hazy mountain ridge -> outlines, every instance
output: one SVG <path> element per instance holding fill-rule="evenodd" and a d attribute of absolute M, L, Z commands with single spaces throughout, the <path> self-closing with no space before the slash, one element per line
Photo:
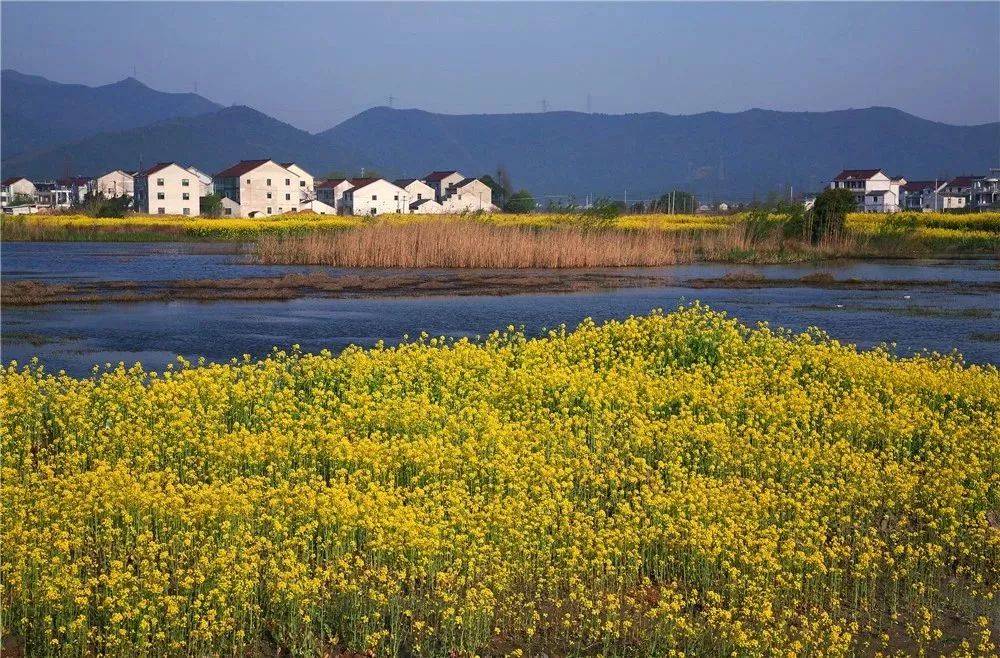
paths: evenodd
<path fill-rule="evenodd" d="M 193 94 L 161 94 L 131 79 L 97 88 L 56 83 L 43 78 L 4 71 L 3 174 L 50 178 L 65 173 L 92 175 L 113 168 L 165 160 L 178 160 L 212 173 L 240 159 L 267 157 L 298 162 L 320 176 L 334 168 L 354 172 L 363 166 L 374 167 L 384 176 L 419 176 L 431 170 L 455 168 L 473 176 L 494 172 L 499 164 L 508 170 L 515 184 L 540 196 L 565 194 L 647 198 L 673 187 L 694 190 L 704 198 L 741 199 L 792 185 L 797 190 L 817 190 L 842 168 L 882 167 L 890 173 L 916 179 L 975 173 L 996 165 L 1000 148 L 1000 122 L 973 126 L 957 126 L 926 120 L 892 108 L 879 107 L 823 112 L 786 112 L 756 109 L 734 113 L 709 112 L 691 115 L 672 115 L 656 112 L 616 115 L 560 111 L 529 114 L 446 115 L 413 109 L 371 108 L 315 136 L 243 105 L 224 108 Z M 49 121 L 62 125 L 85 121 L 68 98 L 100 91 L 101 103 L 117 97 L 117 117 L 102 124 L 134 121 L 172 109 L 181 114 L 126 128 L 89 126 L 89 134 L 40 149 L 35 142 L 52 138 Z M 51 95 L 45 115 L 23 112 L 44 95 Z M 8 139 L 33 147 L 20 153 L 8 149 Z M 147 97 L 157 98 L 152 107 L 136 107 Z M 169 104 L 163 97 L 191 97 Z M 10 100 L 15 91 L 31 98 Z"/>
<path fill-rule="evenodd" d="M 170 93 L 154 90 L 133 78 L 97 87 L 55 82 L 40 76 L 28 75 L 6 68 L 0 74 L 0 90 L 2 94 L 3 124 L 0 146 L 5 159 L 30 151 L 75 141 L 104 132 L 126 130 L 173 118 L 198 115 L 217 110 L 223 106 L 192 93 Z"/>
<path fill-rule="evenodd" d="M 783 112 L 757 109 L 736 113 L 711 112 L 693 115 L 641 114 L 612 115 L 565 112 L 488 115 L 442 115 L 416 110 L 370 109 L 318 135 L 337 147 L 351 146 L 378 166 L 420 171 L 450 166 L 476 172 L 493 170 L 502 163 L 516 182 L 540 194 L 590 194 L 638 197 L 651 196 L 675 185 L 698 191 L 702 196 L 747 196 L 790 185 L 802 190 L 819 188 L 843 167 L 878 167 L 912 178 L 978 172 L 996 163 L 1000 148 L 1000 123 L 958 127 L 923 119 L 892 108 L 872 108 L 823 112 Z"/>
<path fill-rule="evenodd" d="M 137 168 L 140 163 L 147 166 L 159 161 L 172 161 L 195 166 L 211 174 L 239 160 L 269 157 L 279 161 L 295 161 L 312 170 L 325 171 L 324 167 L 348 165 L 343 158 L 332 152 L 330 146 L 310 134 L 245 106 L 234 106 L 198 116 L 172 119 L 130 130 L 99 134 L 70 144 L 9 159 L 3 162 L 4 175 L 53 176 L 68 166 L 75 175 L 95 175 L 114 168 Z"/>

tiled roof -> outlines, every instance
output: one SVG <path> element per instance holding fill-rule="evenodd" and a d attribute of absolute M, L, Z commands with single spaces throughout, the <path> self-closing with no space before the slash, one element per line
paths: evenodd
<path fill-rule="evenodd" d="M 435 171 L 431 173 L 424 177 L 424 180 L 428 182 L 438 182 L 443 179 L 449 176 L 460 173 L 454 170 L 448 171 Z"/>
<path fill-rule="evenodd" d="M 344 182 L 348 180 L 344 178 L 333 178 L 331 179 L 327 179 L 315 185 L 316 189 L 332 189 Z"/>
<path fill-rule="evenodd" d="M 219 178 L 236 177 L 253 170 L 266 163 L 272 161 L 268 159 L 259 159 L 257 160 L 242 160 L 237 164 L 215 174 L 213 178 Z"/>
<path fill-rule="evenodd" d="M 368 177 L 364 178 L 354 178 L 350 179 L 350 183 L 354 186 L 350 191 L 352 192 L 371 184 L 382 179 L 375 177 Z"/>
<path fill-rule="evenodd" d="M 871 178 L 880 172 L 880 169 L 851 169 L 849 170 L 843 170 L 834 180 L 838 181 L 849 180 L 866 180 Z"/>
<path fill-rule="evenodd" d="M 417 209 L 422 205 L 431 202 L 438 203 L 433 199 L 422 199 L 413 202 L 409 204 L 409 209 Z"/>
<path fill-rule="evenodd" d="M 1 185 L 5 187 L 11 185 L 16 182 L 22 180 L 28 180 L 22 176 L 16 176 L 14 177 L 10 177 L 2 181 Z"/>
<path fill-rule="evenodd" d="M 394 184 L 402 188 L 404 188 L 414 182 L 425 182 L 421 179 L 409 178 L 407 179 L 398 179 L 393 181 L 393 185 Z"/>
<path fill-rule="evenodd" d="M 156 164 L 149 168 L 143 171 L 138 173 L 137 176 L 147 176 L 151 175 L 172 165 L 177 164 L 173 162 L 162 162 Z"/>
<path fill-rule="evenodd" d="M 948 181 L 947 186 L 950 187 L 971 187 L 972 183 L 983 177 L 977 176 L 971 176 L 968 175 L 964 176 L 958 176 Z"/>
<path fill-rule="evenodd" d="M 903 190 L 909 192 L 919 192 L 928 189 L 933 189 L 936 185 L 934 181 L 909 181 L 900 188 Z M 936 184 L 940 186 L 940 183 Z"/>

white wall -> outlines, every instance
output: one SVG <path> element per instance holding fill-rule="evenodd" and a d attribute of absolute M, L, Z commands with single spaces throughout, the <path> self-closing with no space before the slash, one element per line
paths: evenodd
<path fill-rule="evenodd" d="M 420 180 L 413 180 L 403 188 L 407 193 L 411 203 L 423 199 L 436 199 L 436 194 L 435 189 L 426 183 Z"/>
<path fill-rule="evenodd" d="M 491 199 L 492 193 L 491 188 L 480 181 L 474 180 L 459 188 L 450 190 L 449 196 L 442 203 L 446 213 L 454 213 L 484 211 L 490 211 L 492 204 Z"/>
<path fill-rule="evenodd" d="M 196 216 L 200 214 L 200 204 L 199 181 L 190 171 L 176 164 L 172 164 L 139 181 L 136 191 L 136 206 L 142 212 L 154 215 L 159 214 Z M 162 194 L 163 198 L 158 197 Z"/>
<path fill-rule="evenodd" d="M 299 182 L 298 176 L 275 162 L 267 162 L 250 171 L 242 174 L 239 178 L 239 202 L 247 217 L 273 215 L 298 210 L 300 205 Z"/>
<path fill-rule="evenodd" d="M 120 170 L 116 170 L 105 174 L 97 178 L 95 182 L 96 187 L 95 191 L 101 194 L 106 198 L 113 198 L 121 196 L 132 196 L 134 192 L 134 181 L 132 176 Z"/>
<path fill-rule="evenodd" d="M 406 213 L 410 202 L 406 191 L 384 179 L 380 179 L 363 187 L 350 190 L 344 197 L 344 213 L 355 215 L 373 215 L 392 213 Z"/>
<path fill-rule="evenodd" d="M 299 200 L 304 201 L 315 198 L 314 185 L 314 176 L 298 165 L 293 163 L 287 169 L 298 176 L 298 188 L 300 193 Z"/>

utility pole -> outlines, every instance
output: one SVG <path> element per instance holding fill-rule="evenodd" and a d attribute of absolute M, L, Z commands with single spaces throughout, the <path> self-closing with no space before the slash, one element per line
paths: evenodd
<path fill-rule="evenodd" d="M 394 101 L 395 100 L 393 95 L 389 95 L 388 100 L 388 106 L 393 109 Z"/>
<path fill-rule="evenodd" d="M 542 113 L 546 113 L 548 110 L 548 103 L 547 99 L 542 99 L 540 102 L 541 109 Z"/>

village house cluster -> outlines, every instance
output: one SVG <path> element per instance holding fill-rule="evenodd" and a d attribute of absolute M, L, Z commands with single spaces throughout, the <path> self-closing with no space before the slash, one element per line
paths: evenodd
<path fill-rule="evenodd" d="M 422 178 L 388 180 L 376 177 L 318 179 L 296 163 L 260 159 L 242 161 L 211 176 L 193 167 L 186 167 L 175 162 L 162 162 L 140 171 L 113 170 L 95 178 L 77 177 L 42 182 L 16 176 L 3 180 L 1 204 L 5 213 L 21 214 L 68 209 L 83 204 L 90 194 L 100 194 L 105 200 L 129 196 L 131 209 L 144 214 L 200 216 L 200 198 L 214 194 L 221 198 L 221 215 L 229 217 L 255 217 L 307 211 L 323 214 L 359 215 L 370 216 L 391 213 L 414 214 L 489 212 L 499 210 L 492 204 L 492 189 L 480 180 L 453 170 L 431 172 Z"/>
<path fill-rule="evenodd" d="M 992 168 L 985 176 L 966 175 L 940 180 L 911 181 L 901 176 L 890 176 L 880 169 L 850 169 L 841 171 L 830 183 L 830 189 L 844 189 L 852 191 L 859 211 L 866 212 L 934 211 L 961 210 L 988 210 L 1000 208 L 1000 169 Z"/>

